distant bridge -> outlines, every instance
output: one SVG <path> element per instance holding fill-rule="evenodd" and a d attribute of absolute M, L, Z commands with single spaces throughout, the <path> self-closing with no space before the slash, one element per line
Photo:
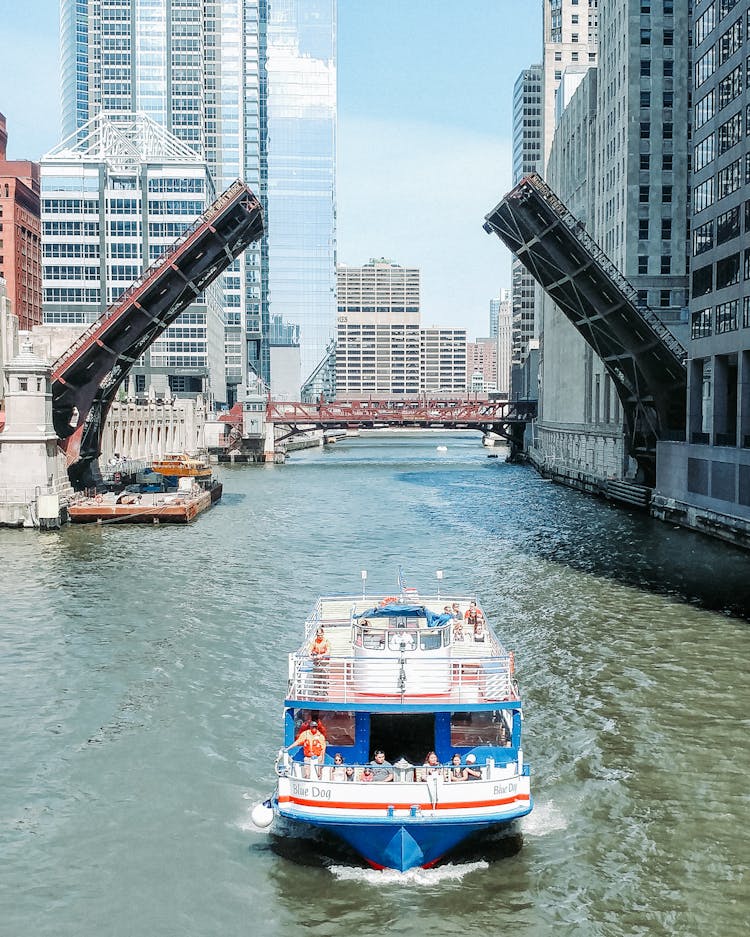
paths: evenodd
<path fill-rule="evenodd" d="M 495 433 L 509 442 L 512 458 L 522 450 L 525 425 L 536 417 L 537 401 L 512 401 L 494 402 L 478 400 L 404 399 L 400 400 L 320 402 L 313 404 L 269 400 L 266 409 L 266 421 L 282 431 L 276 438 L 277 442 L 310 430 L 415 428 L 421 429 L 472 430 Z M 242 418 L 242 405 L 238 403 L 224 419 L 228 422 L 241 426 Z"/>
<path fill-rule="evenodd" d="M 52 401 L 54 426 L 68 460 L 68 472 L 74 487 L 81 488 L 93 481 L 92 464 L 100 454 L 104 421 L 118 389 L 134 363 L 177 317 L 240 254 L 263 234 L 263 218 L 260 202 L 239 179 L 201 215 L 174 246 L 153 263 L 55 363 L 52 372 Z"/>

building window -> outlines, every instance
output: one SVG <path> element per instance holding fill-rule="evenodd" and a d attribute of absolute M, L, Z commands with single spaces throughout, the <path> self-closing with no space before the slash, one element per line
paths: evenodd
<path fill-rule="evenodd" d="M 651 29 L 641 29 L 640 34 L 640 41 L 641 45 L 651 45 Z"/>
<path fill-rule="evenodd" d="M 721 155 L 739 142 L 742 136 L 742 114 L 741 110 L 718 128 L 718 154 Z"/>
<path fill-rule="evenodd" d="M 731 331 L 737 330 L 738 326 L 737 316 L 738 308 L 738 299 L 716 305 L 715 318 L 715 328 L 716 334 L 720 334 Z"/>
<path fill-rule="evenodd" d="M 648 240 L 649 236 L 649 218 L 640 218 L 639 221 L 639 240 Z"/>
<path fill-rule="evenodd" d="M 716 242 L 717 246 L 732 240 L 740 235 L 740 209 L 738 205 L 718 217 L 716 221 Z"/>
<path fill-rule="evenodd" d="M 673 167 L 673 155 L 670 153 L 664 153 L 662 157 L 662 171 L 672 171 Z"/>
<path fill-rule="evenodd" d="M 673 108 L 673 91 L 664 91 L 663 94 L 663 108 Z"/>
<path fill-rule="evenodd" d="M 672 220 L 669 218 L 663 218 L 661 221 L 661 236 L 662 240 L 671 240 Z"/>
<path fill-rule="evenodd" d="M 673 122 L 666 122 L 663 124 L 662 135 L 663 139 L 672 139 L 673 135 Z"/>
<path fill-rule="evenodd" d="M 670 29 L 665 29 L 663 36 L 663 44 L 665 47 L 674 46 L 674 30 Z"/>
<path fill-rule="evenodd" d="M 717 59 L 716 52 L 716 47 L 712 46 L 698 61 L 695 65 L 695 89 L 699 87 L 715 72 Z"/>
<path fill-rule="evenodd" d="M 648 171 L 650 167 L 650 158 L 649 154 L 640 154 L 640 170 Z"/>
<path fill-rule="evenodd" d="M 738 66 L 719 82 L 718 89 L 718 106 L 719 110 L 723 109 L 742 92 L 743 82 L 743 73 L 742 66 Z"/>
<path fill-rule="evenodd" d="M 698 172 L 715 158 L 715 138 L 714 133 L 697 143 L 694 149 L 693 171 Z"/>
<path fill-rule="evenodd" d="M 713 290 L 713 265 L 710 264 L 693 270 L 692 279 L 692 296 L 695 298 L 708 294 Z"/>
<path fill-rule="evenodd" d="M 651 98 L 650 91 L 640 91 L 640 107 L 645 108 L 650 107 L 651 103 Z"/>
<path fill-rule="evenodd" d="M 728 166 L 719 171 L 717 178 L 717 198 L 722 199 L 737 190 L 741 183 L 741 160 L 737 159 Z"/>
<path fill-rule="evenodd" d="M 671 304 L 671 294 L 669 289 L 660 290 L 660 308 L 668 308 Z"/>
<path fill-rule="evenodd" d="M 672 192 L 673 188 L 672 185 L 663 185 L 662 188 L 662 203 L 672 203 Z"/>
<path fill-rule="evenodd" d="M 743 279 L 746 280 L 750 279 L 750 248 L 745 248 L 743 255 Z"/>
<path fill-rule="evenodd" d="M 750 326 L 750 297 L 743 297 L 743 328 L 746 328 Z"/>
<path fill-rule="evenodd" d="M 716 289 L 719 290 L 739 283 L 740 273 L 740 255 L 739 252 L 718 260 L 716 264 Z"/>
<path fill-rule="evenodd" d="M 712 220 L 700 226 L 693 229 L 693 255 L 698 255 L 713 248 L 714 244 L 714 236 L 713 238 L 714 224 Z"/>
<path fill-rule="evenodd" d="M 646 275 L 648 272 L 648 255 L 638 255 L 638 275 Z"/>
<path fill-rule="evenodd" d="M 719 41 L 719 65 L 721 65 L 729 59 L 735 52 L 739 50 L 742 44 L 742 19 L 738 19 L 721 37 Z"/>
<path fill-rule="evenodd" d="M 660 273 L 663 275 L 667 275 L 671 273 L 671 257 L 668 255 L 662 255 L 661 260 Z"/>
<path fill-rule="evenodd" d="M 691 317 L 691 339 L 698 339 L 710 336 L 712 333 L 712 308 L 710 307 L 694 312 Z"/>
<path fill-rule="evenodd" d="M 712 90 L 695 105 L 695 130 L 699 129 L 709 120 L 714 116 L 715 110 L 715 91 Z"/>
<path fill-rule="evenodd" d="M 697 20 L 695 26 L 695 31 L 694 42 L 696 47 L 701 44 L 715 27 L 715 15 L 716 11 L 714 2 L 713 1 L 703 14 Z"/>
<path fill-rule="evenodd" d="M 674 71 L 674 60 L 670 59 L 663 61 L 663 77 L 673 77 Z"/>
<path fill-rule="evenodd" d="M 641 77 L 649 77 L 651 74 L 651 63 L 650 59 L 640 60 L 640 73 Z"/>
<path fill-rule="evenodd" d="M 649 202 L 650 192 L 650 187 L 647 185 L 643 185 L 639 187 L 639 202 L 647 204 Z"/>
<path fill-rule="evenodd" d="M 640 124 L 640 139 L 650 139 L 650 122 L 646 121 L 642 121 Z"/>

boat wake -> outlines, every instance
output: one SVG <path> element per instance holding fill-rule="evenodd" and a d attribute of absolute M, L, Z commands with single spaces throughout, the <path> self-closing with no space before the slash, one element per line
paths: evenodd
<path fill-rule="evenodd" d="M 567 829 L 567 821 L 562 811 L 554 804 L 535 801 L 534 810 L 521 821 L 521 828 L 524 836 L 541 836 Z"/>
<path fill-rule="evenodd" d="M 435 868 L 428 869 L 414 868 L 404 872 L 393 870 L 377 870 L 347 866 L 331 865 L 329 870 L 336 879 L 343 881 L 354 881 L 380 888 L 384 886 L 426 886 L 430 887 L 450 881 L 461 881 L 470 873 L 489 868 L 489 861 L 478 861 L 461 864 L 448 863 Z"/>

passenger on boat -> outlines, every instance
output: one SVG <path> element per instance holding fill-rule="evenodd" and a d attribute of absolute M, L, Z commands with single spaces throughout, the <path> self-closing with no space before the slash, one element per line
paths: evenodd
<path fill-rule="evenodd" d="M 361 780 L 367 782 L 375 780 L 373 770 L 371 767 L 367 766 L 363 769 Z"/>
<path fill-rule="evenodd" d="M 452 757 L 449 773 L 449 777 L 451 782 L 464 780 L 464 769 L 461 763 L 461 757 L 459 753 L 455 753 Z"/>
<path fill-rule="evenodd" d="M 330 657 L 330 646 L 326 637 L 322 626 L 318 626 L 316 636 L 311 647 L 310 653 L 314 664 L 321 664 L 328 661 Z"/>
<path fill-rule="evenodd" d="M 475 642 L 485 642 L 485 622 L 481 611 L 479 611 L 473 627 L 473 637 Z"/>
<path fill-rule="evenodd" d="M 453 638 L 454 642 L 459 641 L 464 642 L 463 620 L 459 618 L 454 620 L 453 627 Z"/>
<path fill-rule="evenodd" d="M 468 624 L 474 626 L 476 623 L 478 618 L 481 614 L 480 610 L 478 609 L 476 601 L 472 600 L 469 607 L 465 613 L 465 619 Z"/>
<path fill-rule="evenodd" d="M 346 766 L 345 771 L 345 781 L 353 781 L 355 777 L 355 772 L 353 766 Z"/>
<path fill-rule="evenodd" d="M 436 754 L 434 751 L 430 751 L 425 758 L 424 766 L 424 776 L 429 777 L 435 775 L 440 774 L 442 770 Z"/>
<path fill-rule="evenodd" d="M 466 765 L 463 772 L 463 780 L 468 781 L 481 779 L 481 769 L 476 764 L 476 755 L 469 753 L 466 757 Z"/>
<path fill-rule="evenodd" d="M 331 774 L 331 781 L 346 781 L 346 769 L 344 765 L 343 757 L 341 753 L 337 752 L 334 756 L 334 765 Z"/>
<path fill-rule="evenodd" d="M 381 750 L 376 750 L 374 754 L 374 759 L 370 762 L 373 772 L 373 779 L 377 781 L 389 782 L 394 780 L 394 775 L 391 763 L 385 759 L 385 753 Z"/>
<path fill-rule="evenodd" d="M 293 748 L 302 746 L 305 766 L 305 777 L 310 778 L 310 765 L 314 766 L 318 779 L 321 775 L 320 767 L 325 756 L 326 746 L 326 738 L 319 730 L 317 721 L 312 720 L 308 729 L 301 731 L 297 738 L 286 750 L 289 751 Z"/>

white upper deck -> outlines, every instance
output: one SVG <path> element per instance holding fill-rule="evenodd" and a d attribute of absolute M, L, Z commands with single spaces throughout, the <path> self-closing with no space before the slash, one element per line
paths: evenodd
<path fill-rule="evenodd" d="M 481 605 L 470 596 L 439 596 L 418 597 L 411 595 L 403 600 L 393 596 L 345 597 L 321 597 L 306 622 L 303 644 L 290 658 L 288 700 L 357 703 L 478 704 L 518 699 L 513 677 L 513 654 L 505 649 L 481 612 Z M 386 614 L 393 603 L 426 609 L 433 615 L 429 621 L 423 612 Z M 450 618 L 444 609 L 455 605 L 457 609 Z M 316 634 L 322 627 L 322 641 L 315 647 Z M 376 615 L 366 615 L 371 609 L 377 609 Z"/>

